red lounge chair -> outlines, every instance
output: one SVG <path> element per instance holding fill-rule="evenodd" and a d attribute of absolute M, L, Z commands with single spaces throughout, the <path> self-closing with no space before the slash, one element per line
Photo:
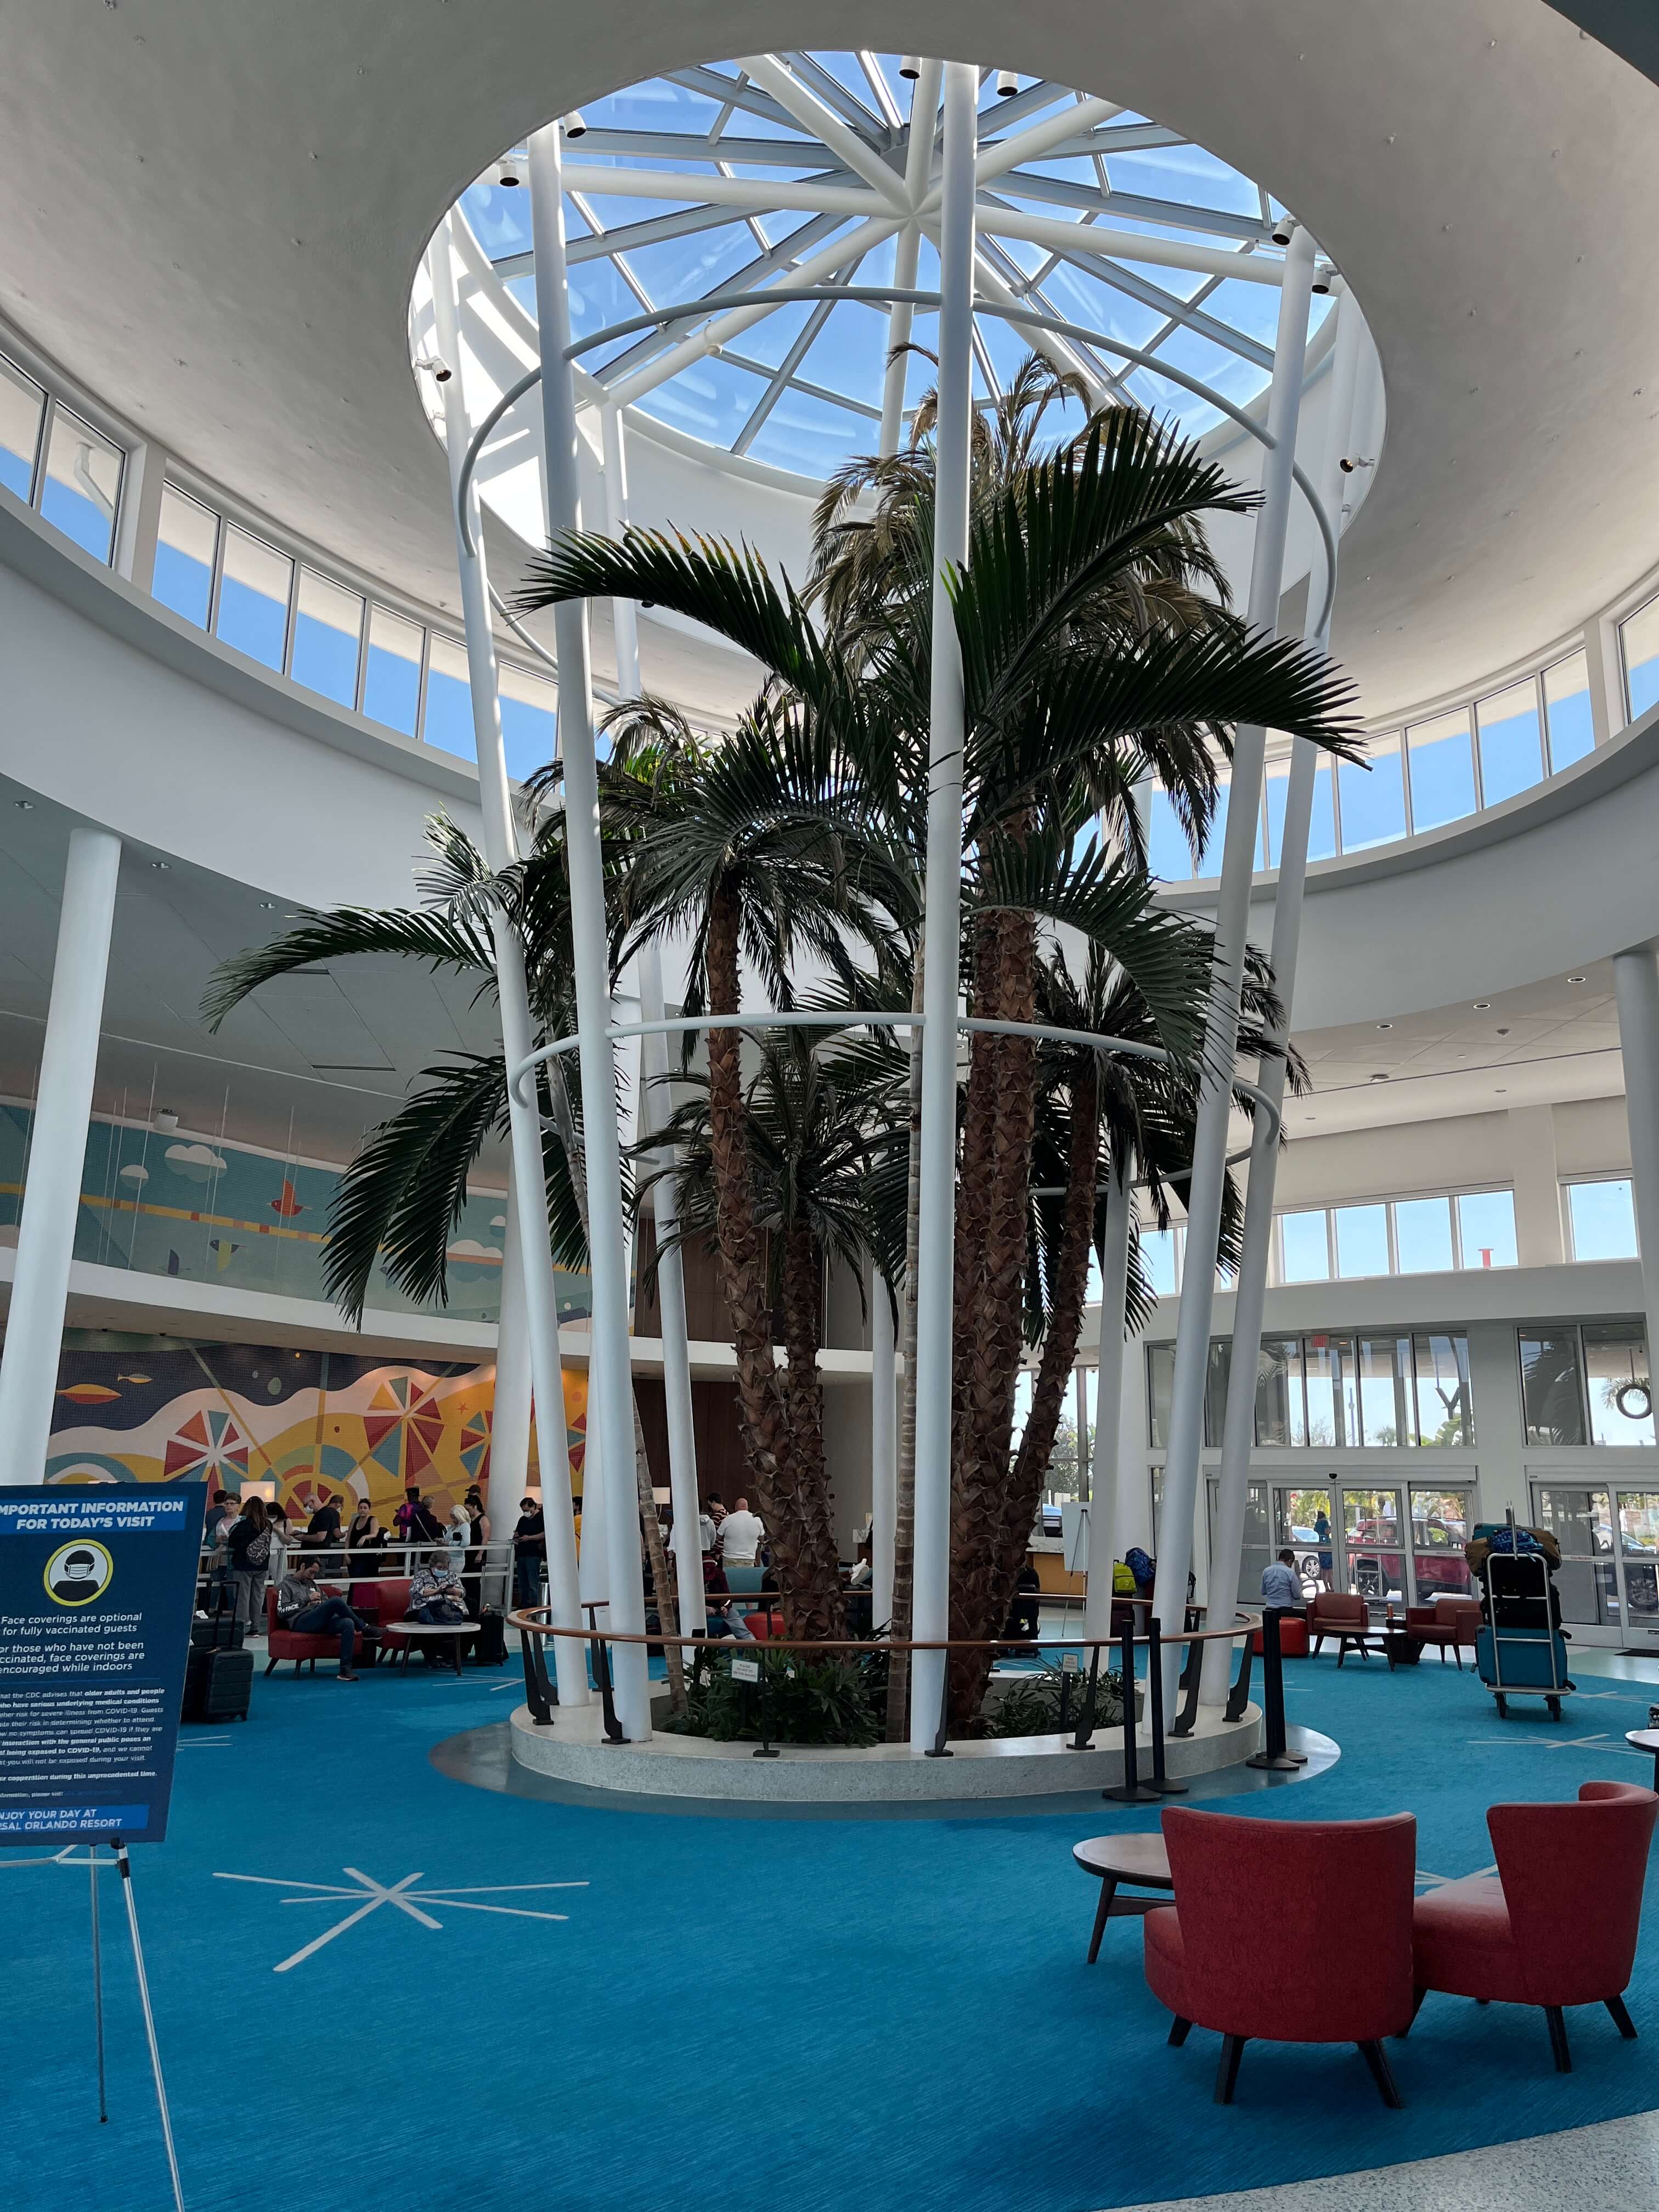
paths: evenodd
<path fill-rule="evenodd" d="M 1369 1620 L 1364 1599 L 1358 1595 L 1321 1590 L 1310 1601 L 1307 1610 L 1308 1630 L 1313 1639 L 1313 1651 L 1316 1656 L 1327 1636 L 1335 1636 L 1339 1644 L 1338 1663 L 1340 1668 L 1350 1647 L 1359 1650 L 1363 1659 L 1369 1656 L 1365 1640 L 1369 1632 Z"/>
<path fill-rule="evenodd" d="M 1493 2001 L 1539 2006 L 1546 2012 L 1557 2071 L 1572 2070 L 1563 2008 L 1601 2002 L 1627 2039 L 1637 2033 L 1622 1999 L 1632 1970 L 1648 1857 L 1659 1804 L 1655 1791 L 1635 1784 L 1591 1781 L 1581 1785 L 1577 1802 L 1495 1804 L 1486 1816 L 1499 1874 L 1449 1883 L 1416 1901 L 1413 1915 L 1413 1973 L 1418 2006 L 1430 1990 Z"/>
<path fill-rule="evenodd" d="M 1438 1647 L 1442 1665 L 1449 1649 L 1462 1670 L 1462 1650 L 1474 1651 L 1482 1615 L 1479 1601 L 1442 1596 L 1431 1607 L 1407 1608 L 1405 1619 L 1406 1632 L 1425 1646 Z"/>
<path fill-rule="evenodd" d="M 1175 2016 L 1168 2040 L 1182 2045 L 1194 2024 L 1218 2031 L 1224 2039 L 1214 2101 L 1231 2104 L 1246 2040 L 1357 2044 L 1387 2106 L 1401 2104 L 1382 2041 L 1408 2026 L 1413 2001 L 1411 1939 L 1415 1851 L 1415 1817 L 1404 1814 L 1367 1820 L 1316 1823 L 1246 1818 L 1172 1807 L 1162 1814 L 1162 1828 L 1174 1882 L 1175 1906 L 1150 1911 L 1144 1922 L 1145 1971 L 1149 1987 Z M 1333 1972 L 1310 1970 L 1309 1959 L 1341 1962 Z"/>

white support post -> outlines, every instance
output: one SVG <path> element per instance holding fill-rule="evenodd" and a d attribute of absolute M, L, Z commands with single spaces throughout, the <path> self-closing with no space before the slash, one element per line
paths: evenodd
<path fill-rule="evenodd" d="M 608 946 L 586 605 L 573 600 L 556 609 L 556 646 L 559 672 L 558 733 L 565 774 L 565 804 L 588 1203 L 592 1307 L 588 1414 L 589 1449 L 597 1438 L 607 1488 L 605 1527 L 610 1628 L 618 1634 L 641 1635 L 644 1629 L 643 1569 L 634 1461 L 625 1221 L 622 1189 Z M 541 358 L 548 523 L 552 535 L 580 527 L 578 445 L 573 374 L 564 349 L 570 343 L 560 126 L 556 121 L 531 135 L 529 167 Z M 611 1647 L 617 1714 L 627 1739 L 643 1741 L 651 1733 L 646 1648 L 642 1642 Z"/>
<path fill-rule="evenodd" d="M 964 723 L 962 665 L 945 569 L 966 564 L 969 535 L 977 75 L 971 65 L 951 62 L 945 67 L 939 394 L 936 449 L 935 572 L 933 605 L 929 791 L 924 913 L 925 981 L 923 1008 L 912 1632 L 917 1641 L 943 1641 L 949 1634 L 957 1012 L 959 972 Z M 914 1752 L 932 1747 L 941 1715 L 947 1655 L 942 1650 L 913 1654 L 909 1737 Z"/>
<path fill-rule="evenodd" d="M 113 565 L 116 574 L 146 592 L 153 592 L 155 563 L 159 535 L 167 456 L 161 446 L 148 439 L 136 445 L 127 454 L 123 473 Z"/>
<path fill-rule="evenodd" d="M 878 450 L 883 458 L 896 453 L 902 439 L 904 396 L 910 356 L 897 349 L 909 345 L 914 321 L 914 305 L 908 301 L 894 301 L 889 309 L 888 329 L 889 358 L 884 374 Z M 898 289 L 916 289 L 921 233 L 919 225 L 912 222 L 899 234 L 896 245 L 894 283 Z"/>
<path fill-rule="evenodd" d="M 1121 1433 L 1127 1345 L 1126 1312 L 1133 1195 L 1128 1182 L 1120 1182 L 1115 1165 L 1109 1182 L 1102 1255 L 1102 1291 L 1094 1437 L 1091 1474 L 1089 1568 L 1085 1583 L 1085 1638 L 1107 1638 L 1110 1632 L 1113 1569 L 1124 1539 L 1123 1487 L 1127 1471 L 1121 1463 Z"/>
<path fill-rule="evenodd" d="M 1651 1385 L 1659 1334 L 1659 957 L 1650 945 L 1615 955 L 1613 970 L 1632 1158 L 1634 1200 L 1644 1287 L 1650 1382 Z"/>
<path fill-rule="evenodd" d="M 872 1570 L 872 1623 L 877 1627 L 891 1621 L 896 1509 L 896 1376 L 894 1313 L 887 1285 L 872 1267 L 869 1281 L 871 1356 Z"/>
<path fill-rule="evenodd" d="M 678 1224 L 677 1200 L 672 1179 L 665 1176 L 654 1186 L 653 1204 L 657 1238 L 657 1297 L 660 1320 L 679 1625 L 686 1633 L 704 1634 L 707 1627 L 699 1528 L 700 1507 L 683 1253 L 673 1239 Z M 607 404 L 602 410 L 606 530 L 618 539 L 629 519 L 626 439 L 621 409 Z M 647 1036 L 640 1040 L 639 1114 L 642 1127 L 654 1127 L 672 1110 L 667 1038 Z M 635 605 L 630 599 L 611 601 L 619 698 L 638 697 L 643 695 Z M 636 956 L 642 1021 L 665 1018 L 660 947 L 654 940 Z M 654 1164 L 665 1169 L 672 1156 L 664 1150 Z"/>
<path fill-rule="evenodd" d="M 1236 732 L 1231 793 L 1217 909 L 1215 968 L 1206 1040 L 1206 1069 L 1198 1106 L 1158 1556 L 1155 1613 L 1166 1639 L 1182 1634 L 1200 1467 L 1211 1322 L 1244 964 L 1265 754 L 1265 730 L 1242 725 Z M 1298 224 L 1287 248 L 1266 429 L 1273 442 L 1267 453 L 1247 607 L 1250 629 L 1272 635 L 1278 623 L 1315 251 L 1311 234 Z M 1167 1644 L 1168 1693 L 1172 1696 L 1184 1646 Z"/>
<path fill-rule="evenodd" d="M 70 834 L 54 965 L 0 1376 L 0 1486 L 33 1486 L 44 1481 L 97 1060 L 121 850 L 120 840 L 102 828 L 76 827 Z"/>
<path fill-rule="evenodd" d="M 538 1414 L 542 1499 L 546 1530 L 549 1605 L 555 1626 L 580 1626 L 574 1535 L 556 1292 L 547 1213 L 540 1115 L 508 1095 L 514 1194 L 519 1214 L 531 1375 Z M 501 871 L 520 858 L 505 761 L 480 510 L 475 485 L 468 495 L 473 550 L 469 552 L 457 518 L 457 551 L 477 763 L 485 857 L 492 870 Z M 447 228 L 441 232 L 429 255 L 438 349 L 453 371 L 442 387 L 452 501 L 471 429 L 465 396 L 453 253 Z M 508 918 L 496 911 L 491 920 L 503 1049 L 508 1067 L 528 1056 L 535 1046 L 522 945 Z M 585 1705 L 589 1696 L 585 1650 L 571 1638 L 551 1638 L 560 1705 Z"/>
<path fill-rule="evenodd" d="M 1237 1599 L 1255 1427 L 1256 1378 L 1270 1255 L 1279 1150 L 1278 1131 L 1259 1113 L 1253 1129 L 1218 1482 L 1217 1525 L 1208 1586 L 1211 1617 Z M 1275 1041 L 1289 1043 L 1318 750 L 1304 738 L 1293 741 L 1280 842 L 1270 957 L 1286 1019 Z M 1357 306 L 1346 289 L 1340 296 L 1325 446 L 1316 487 L 1340 540 L 1340 462 L 1351 442 L 1362 329 Z M 1233 1645 L 1218 1642 L 1206 1645 L 1200 1697 L 1208 1705 L 1224 1705 L 1230 1693 Z M 1283 1108 L 1286 1065 L 1281 1055 L 1263 1060 L 1256 1079 L 1277 1108 Z M 1329 635 L 1316 621 L 1322 598 L 1316 573 L 1310 578 L 1304 641 L 1323 652 Z"/>
<path fill-rule="evenodd" d="M 527 1485 L 532 1405 L 530 1340 L 518 1200 L 510 1168 L 506 1206 L 500 1314 L 489 1444 L 489 1469 L 486 1502 L 493 1542 L 500 1543 L 510 1536 Z M 542 1444 L 542 1454 L 565 1449 L 562 1401 L 553 1437 Z"/>

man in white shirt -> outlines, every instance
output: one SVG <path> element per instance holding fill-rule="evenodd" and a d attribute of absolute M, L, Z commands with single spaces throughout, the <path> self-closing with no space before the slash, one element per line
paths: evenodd
<path fill-rule="evenodd" d="M 738 1497 L 732 1511 L 726 1516 L 720 1527 L 723 1562 L 726 1565 L 752 1566 L 755 1563 L 759 1545 L 765 1536 L 764 1527 L 759 1517 L 749 1510 L 746 1498 Z"/>

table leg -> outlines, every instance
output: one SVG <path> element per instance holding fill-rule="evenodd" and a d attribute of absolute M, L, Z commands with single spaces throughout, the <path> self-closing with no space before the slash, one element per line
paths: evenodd
<path fill-rule="evenodd" d="M 1097 1961 L 1104 1928 L 1109 1916 L 1118 1882 L 1114 1875 L 1103 1878 L 1086 1962 L 1091 1964 Z"/>

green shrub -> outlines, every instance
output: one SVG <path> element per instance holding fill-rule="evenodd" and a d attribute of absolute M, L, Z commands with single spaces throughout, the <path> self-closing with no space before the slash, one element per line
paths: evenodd
<path fill-rule="evenodd" d="M 770 1652 L 758 1644 L 736 1656 L 757 1658 L 763 1672 L 762 1682 L 750 1686 L 731 1680 L 731 1654 L 699 1652 L 687 1684 L 687 1710 L 662 1722 L 665 1730 L 720 1741 L 771 1741 L 834 1747 L 863 1747 L 880 1741 L 886 1671 L 885 1656 L 812 1661 L 791 1652 Z"/>
<path fill-rule="evenodd" d="M 1079 1671 L 1066 1677 L 1060 1669 L 1047 1664 L 1041 1670 L 1002 1679 L 1006 1685 L 996 1705 L 986 1714 L 986 1734 L 996 1738 L 1072 1732 L 1083 1715 L 1088 1692 L 1087 1674 Z M 1095 1727 L 1121 1724 L 1122 1716 L 1121 1672 L 1102 1672 L 1096 1686 Z M 1062 1687 L 1068 1680 L 1065 1720 L 1060 1717 Z"/>

